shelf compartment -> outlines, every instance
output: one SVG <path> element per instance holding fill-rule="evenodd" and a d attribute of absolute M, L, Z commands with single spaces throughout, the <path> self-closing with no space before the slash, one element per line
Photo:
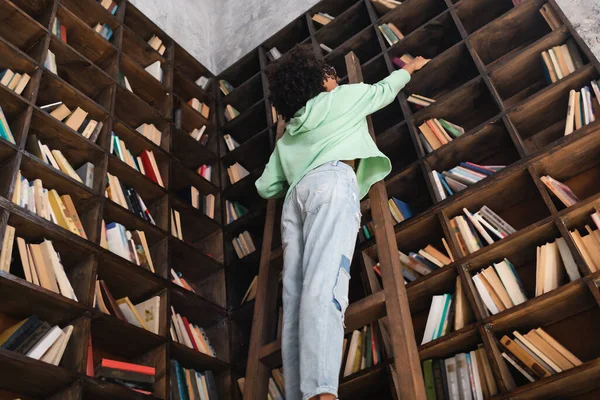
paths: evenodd
<path fill-rule="evenodd" d="M 187 102 L 180 98 L 176 98 L 176 103 L 178 107 L 178 111 L 175 112 L 175 121 L 176 127 L 178 127 L 188 134 L 195 129 L 199 129 L 206 125 L 206 130 L 204 134 L 209 134 L 209 140 L 207 144 L 208 148 L 212 151 L 216 153 L 217 148 L 216 144 L 217 142 L 216 133 L 216 125 L 214 115 L 216 111 L 213 105 L 209 105 L 211 108 L 209 118 L 205 118 L 202 114 L 191 107 Z"/>
<path fill-rule="evenodd" d="M 181 222 L 183 233 L 184 241 L 194 243 L 199 241 L 220 229 L 220 224 L 216 221 L 204 214 L 202 210 L 194 208 L 192 205 L 175 197 L 171 197 L 171 208 L 177 211 L 181 214 Z M 215 202 L 216 203 L 215 208 L 217 208 L 217 204 L 219 204 L 219 199 L 217 196 Z M 219 215 L 216 211 L 214 215 Z"/>
<path fill-rule="evenodd" d="M 21 95 L 14 94 L 22 97 L 28 100 L 31 100 L 33 94 L 33 90 L 35 86 L 36 71 L 38 68 L 29 57 L 6 42 L 0 40 L 0 52 L 2 55 L 2 60 L 0 60 L 0 70 L 9 69 L 16 73 L 22 74 L 27 73 L 31 78 L 30 82 L 27 85 Z"/>
<path fill-rule="evenodd" d="M 405 123 L 400 123 L 393 126 L 383 133 L 376 137 L 376 141 L 377 145 L 386 156 L 391 159 L 392 167 L 391 177 L 418 159 L 407 124 Z"/>
<path fill-rule="evenodd" d="M 252 50 L 233 65 L 219 75 L 218 79 L 223 79 L 230 83 L 235 88 L 240 86 L 255 75 L 260 72 L 261 68 L 259 58 L 258 50 Z M 218 82 L 213 82 L 212 85 L 218 85 Z"/>
<path fill-rule="evenodd" d="M 215 103 L 212 98 L 211 85 L 218 84 L 214 82 L 210 83 L 206 91 L 196 84 L 195 81 L 184 75 L 179 71 L 176 70 L 174 75 L 173 90 L 176 96 L 180 97 L 182 99 L 187 99 L 186 102 L 195 97 L 201 101 L 207 103 L 211 106 Z"/>
<path fill-rule="evenodd" d="M 339 78 L 346 76 L 347 72 L 345 60 L 345 56 L 349 51 L 353 51 L 358 59 L 364 64 L 378 55 L 381 51 L 374 28 L 369 26 L 364 29 L 340 45 L 332 52 L 325 55 L 325 61 L 336 69 L 337 74 Z M 384 66 L 387 73 L 387 67 L 384 62 Z"/>
<path fill-rule="evenodd" d="M 446 3 L 441 0 L 429 0 L 421 1 L 414 0 L 403 2 L 392 10 L 380 18 L 376 25 L 387 23 L 392 23 L 400 30 L 403 35 L 407 36 L 447 9 Z"/>
<path fill-rule="evenodd" d="M 191 185 L 195 186 L 200 191 L 200 195 L 213 194 L 218 198 L 219 189 L 215 184 L 199 175 L 195 170 L 190 170 L 175 160 L 171 160 L 171 191 L 175 193 L 182 189 L 189 187 Z M 212 173 L 212 181 L 217 180 L 218 170 L 217 165 L 212 165 L 213 168 Z"/>
<path fill-rule="evenodd" d="M 205 67 L 193 56 L 180 45 L 176 43 L 175 44 L 174 65 L 176 70 L 186 77 L 189 80 L 194 81 L 203 76 L 210 78 L 212 77 L 212 73 Z"/>
<path fill-rule="evenodd" d="M 256 134 L 262 131 L 268 127 L 267 122 L 265 104 L 262 100 L 236 118 L 223 125 L 221 131 L 224 133 L 229 133 L 241 144 Z"/>
<path fill-rule="evenodd" d="M 361 2 L 357 2 L 342 14 L 336 18 L 326 26 L 318 30 L 314 37 L 317 43 L 326 45 L 335 51 L 338 46 L 340 46 L 372 24 L 365 3 Z"/>
<path fill-rule="evenodd" d="M 468 39 L 484 65 L 486 65 L 491 68 L 490 64 L 514 57 L 515 54 L 536 40 L 544 36 L 551 31 L 548 25 L 540 13 L 539 10 L 546 0 L 534 0 L 518 6 L 477 31 Z"/>
<path fill-rule="evenodd" d="M 345 12 L 358 2 L 355 0 L 325 0 L 320 2 L 315 5 L 307 12 L 311 18 L 315 14 L 319 12 L 326 13 L 334 17 L 334 20 L 339 17 Z M 312 20 L 312 23 L 316 31 L 317 31 L 323 27 L 322 25 Z"/>
<path fill-rule="evenodd" d="M 413 213 L 413 218 L 433 205 L 432 200 L 428 190 L 426 181 L 420 163 L 413 163 L 401 171 L 397 174 L 386 180 L 386 186 L 389 198 L 394 197 L 407 203 L 410 207 Z"/>
<path fill-rule="evenodd" d="M 140 98 L 150 106 L 154 108 L 163 116 L 167 116 L 171 113 L 169 109 L 170 101 L 168 91 L 165 86 L 144 70 L 137 64 L 125 55 L 121 55 L 120 60 L 120 70 L 128 80 L 135 95 Z M 131 93 L 126 89 L 127 92 Z"/>
<path fill-rule="evenodd" d="M 158 26 L 132 4 L 127 4 L 124 19 L 124 24 L 134 32 L 142 41 L 148 41 L 153 35 L 157 35 L 162 41 L 167 48 L 166 54 L 168 54 L 170 42 L 169 44 L 170 39 L 166 33 L 162 31 L 160 27 Z M 158 56 L 159 54 L 150 47 L 151 50 L 156 52 Z"/>
<path fill-rule="evenodd" d="M 147 177 L 123 162 L 115 156 L 109 156 L 108 161 L 108 173 L 117 176 L 122 183 L 132 186 L 142 198 L 147 206 L 153 203 L 167 194 L 166 190 Z M 159 164 L 159 170 L 161 168 Z M 106 177 L 102 177 L 104 180 Z"/>
<path fill-rule="evenodd" d="M 456 15 L 457 15 L 464 27 L 466 32 L 470 34 L 501 16 L 515 7 L 511 0 L 483 0 L 460 0 L 455 8 Z"/>
<path fill-rule="evenodd" d="M 44 0 L 40 1 L 28 0 L 15 0 L 11 2 L 14 4 L 38 22 L 44 27 L 48 27 L 49 25 L 51 15 L 54 1 L 52 0 Z"/>
<path fill-rule="evenodd" d="M 4 38 L 36 60 L 38 60 L 41 55 L 42 40 L 46 32 L 44 27 L 40 23 L 36 21 L 23 11 L 18 8 L 8 0 L 2 0 L 0 3 L 0 15 L 3 15 L 3 22 L 0 27 L 0 37 Z"/>
<path fill-rule="evenodd" d="M 307 21 L 304 14 L 301 14 L 300 16 L 266 40 L 263 45 L 267 53 L 271 48 L 276 47 L 282 55 L 292 49 L 296 44 L 301 42 L 310 36 Z"/>
<path fill-rule="evenodd" d="M 143 39 L 139 36 L 128 26 L 124 24 L 123 29 L 122 52 L 128 56 L 143 69 L 159 60 L 164 72 L 163 82 L 168 82 L 167 59 L 163 56 L 162 56 L 155 50 Z M 152 34 L 148 36 L 148 41 L 152 35 Z M 163 42 L 166 46 L 169 43 Z"/>
<path fill-rule="evenodd" d="M 251 78 L 243 83 L 243 84 L 237 87 L 228 95 L 223 98 L 223 102 L 225 105 L 230 104 L 241 113 L 250 108 L 264 97 L 263 89 L 262 74 L 256 74 Z"/>
<path fill-rule="evenodd" d="M 24 100 L 23 98 L 17 95 L 6 87 L 0 86 L 0 105 L 8 123 L 15 140 L 16 144 L 14 145 L 2 139 L 1 142 L 7 146 L 18 146 L 25 134 L 24 130 L 27 124 L 28 116 L 30 112 L 28 104 Z"/>
<path fill-rule="evenodd" d="M 533 44 L 517 56 L 507 61 L 490 73 L 490 77 L 493 83 L 504 102 L 505 107 L 509 108 L 546 87 L 550 85 L 545 78 L 545 68 L 541 59 L 541 52 L 556 46 L 564 44 L 569 37 L 565 26 L 559 30 L 554 31 Z M 583 58 L 583 52 L 579 51 Z M 584 61 L 586 66 L 588 62 Z"/>
<path fill-rule="evenodd" d="M 227 153 L 221 158 L 224 168 L 237 162 L 241 164 L 245 168 L 250 171 L 263 167 L 268 161 L 271 153 L 270 148 L 270 129 L 266 129 L 244 142 L 237 148 L 232 151 Z M 228 176 L 223 178 L 229 179 Z M 225 169 L 225 174 L 228 174 Z"/>
<path fill-rule="evenodd" d="M 404 90 L 408 94 L 417 94 L 437 100 L 448 94 L 479 75 L 479 73 L 467 47 L 464 42 L 460 42 L 432 59 L 422 70 L 415 72 Z"/>
<path fill-rule="evenodd" d="M 376 136 L 387 131 L 387 130 L 400 123 L 404 120 L 404 116 L 399 103 L 397 100 L 395 100 L 387 106 L 371 114 L 371 117 L 373 124 L 374 131 Z"/>
<path fill-rule="evenodd" d="M 509 118 L 523 141 L 525 149 L 530 153 L 535 152 L 562 138 L 564 134 L 569 94 L 569 90 L 579 90 L 593 79 L 597 79 L 598 74 L 590 64 L 535 95 L 509 112 Z M 597 126 L 597 122 L 585 126 L 572 133 L 569 137 L 575 134 L 590 131 Z"/>
<path fill-rule="evenodd" d="M 560 217 L 560 222 L 569 232 L 569 238 L 573 238 L 570 232 L 576 229 L 580 232 L 581 235 L 589 235 L 589 234 L 586 228 L 589 227 L 593 230 L 598 228 L 597 227 L 591 217 L 591 214 L 595 212 L 595 210 L 600 208 L 600 201 L 598 196 L 595 196 L 572 207 Z M 577 254 L 573 254 L 577 260 L 581 260 L 581 264 L 586 264 L 585 260 L 579 248 L 575 245 Z M 587 270 L 594 272 L 596 267 L 592 265 L 588 265 Z M 589 255 L 596 264 L 597 260 L 594 255 Z"/>
<path fill-rule="evenodd" d="M 60 3 L 90 27 L 94 26 L 98 23 L 103 24 L 108 24 L 114 32 L 120 25 L 119 20 L 99 4 L 99 2 L 92 0 L 65 0 Z M 120 6 L 121 1 L 116 1 L 115 3 Z"/>
<path fill-rule="evenodd" d="M 95 379 L 88 377 L 84 377 L 83 380 L 82 398 L 86 400 L 102 400 L 110 398 L 112 400 L 140 400 L 144 399 L 149 400 L 157 400 L 162 398 L 154 395 L 143 395 L 120 385 Z"/>
<path fill-rule="evenodd" d="M 451 357 L 462 352 L 469 352 L 478 348 L 478 345 L 482 343 L 482 340 L 476 325 L 475 324 L 471 324 L 458 331 L 449 333 L 443 336 L 438 340 L 426 344 L 419 347 L 419 356 L 422 361 L 429 359 L 443 359 Z"/>
<path fill-rule="evenodd" d="M 432 59 L 457 43 L 461 41 L 461 36 L 452 18 L 450 12 L 444 12 L 440 16 L 414 31 L 389 49 L 388 53 L 390 57 L 399 57 L 406 53 L 410 54 L 415 57 L 420 56 L 427 58 Z"/>
<path fill-rule="evenodd" d="M 189 133 L 179 129 L 173 128 L 171 138 L 172 139 L 171 146 L 171 154 L 179 160 L 184 165 L 189 168 L 193 168 L 199 164 L 207 164 L 211 165 L 217 162 L 217 154 L 210 150 L 217 145 L 215 145 L 218 139 L 216 137 L 217 133 L 209 128 L 208 127 L 204 134 L 209 134 L 209 142 L 204 146 L 190 136 Z"/>

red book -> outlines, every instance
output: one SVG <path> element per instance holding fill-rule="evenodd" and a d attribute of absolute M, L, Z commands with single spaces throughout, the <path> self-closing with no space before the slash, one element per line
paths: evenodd
<path fill-rule="evenodd" d="M 118 8 L 117 7 L 117 4 L 113 1 L 110 6 L 109 5 L 108 11 L 114 14 L 114 9 Z"/>
<path fill-rule="evenodd" d="M 382 275 L 381 276 L 381 271 L 378 265 L 375 265 L 373 268 L 376 273 L 381 277 Z"/>
<path fill-rule="evenodd" d="M 87 361 L 86 372 L 87 376 L 94 377 L 95 373 L 94 371 L 93 354 L 92 342 L 91 337 L 89 338 L 88 349 Z"/>
<path fill-rule="evenodd" d="M 67 43 L 67 30 L 65 26 L 63 25 L 61 25 L 60 28 L 60 36 L 62 41 L 66 43 Z"/>
<path fill-rule="evenodd" d="M 101 362 L 101 367 L 123 370 L 124 371 L 128 371 L 140 373 L 142 374 L 154 376 L 156 371 L 154 367 L 147 366 L 129 363 L 108 359 L 103 358 Z"/>
<path fill-rule="evenodd" d="M 146 150 L 145 151 L 141 153 L 141 157 L 144 169 L 145 172 L 148 177 L 155 182 L 155 183 L 160 184 L 151 160 L 150 157 L 150 152 Z"/>
<path fill-rule="evenodd" d="M 191 330 L 190 325 L 186 317 L 182 317 L 183 322 L 186 330 L 191 342 L 194 349 L 194 350 L 199 351 L 193 335 L 192 334 Z"/>
<path fill-rule="evenodd" d="M 375 365 L 377 365 L 379 361 L 377 353 L 375 336 L 375 332 L 373 328 L 373 324 L 371 324 L 371 336 L 372 356 L 373 360 L 372 364 Z"/>

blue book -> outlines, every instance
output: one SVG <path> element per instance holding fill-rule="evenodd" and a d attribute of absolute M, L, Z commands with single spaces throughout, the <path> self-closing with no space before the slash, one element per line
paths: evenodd
<path fill-rule="evenodd" d="M 216 382 L 212 371 L 208 370 L 204 372 L 204 375 L 206 382 L 208 394 L 208 399 L 206 400 L 218 400 L 218 395 L 216 389 Z"/>
<path fill-rule="evenodd" d="M 433 148 L 431 147 L 429 143 L 426 139 L 424 135 L 420 132 L 418 132 L 418 135 L 420 140 L 423 145 L 424 148 L 427 153 L 431 153 L 433 152 Z"/>
<path fill-rule="evenodd" d="M 417 278 L 409 271 L 405 268 L 402 268 L 402 271 L 404 278 L 410 282 L 415 281 Z"/>
<path fill-rule="evenodd" d="M 115 6 L 111 12 L 112 15 L 116 15 L 115 14 L 118 8 L 118 6 Z"/>
<path fill-rule="evenodd" d="M 454 193 L 449 186 L 444 176 L 438 172 L 436 171 L 435 171 L 439 178 L 442 185 L 450 197 L 451 196 L 454 194 Z"/>
<path fill-rule="evenodd" d="M 407 219 L 413 216 L 412 210 L 410 208 L 408 204 L 394 197 L 392 197 L 393 200 L 396 205 L 405 219 Z"/>
<path fill-rule="evenodd" d="M 176 376 L 178 392 L 179 392 L 179 396 L 181 400 L 189 400 L 189 398 L 187 390 L 187 386 L 185 382 L 185 374 L 182 367 L 181 366 L 177 361 L 174 361 L 175 365 Z"/>
<path fill-rule="evenodd" d="M 471 181 L 475 181 L 473 183 L 477 182 L 483 179 L 482 177 L 472 173 L 472 171 L 464 169 L 465 168 L 459 167 L 453 167 L 449 172 L 460 175 L 461 176 Z"/>
<path fill-rule="evenodd" d="M 409 256 L 412 257 L 417 260 L 428 268 L 433 271 L 434 270 L 439 269 L 439 267 L 424 257 L 416 253 L 410 251 Z"/>
<path fill-rule="evenodd" d="M 2 344 L 1 348 L 7 350 L 14 350 L 42 324 L 42 323 L 36 315 L 32 315 Z"/>
<path fill-rule="evenodd" d="M 478 172 L 486 175 L 489 176 L 493 175 L 494 172 L 488 170 L 483 168 L 481 168 L 475 165 L 464 162 L 461 162 L 460 165 L 461 166 L 470 170 Z"/>

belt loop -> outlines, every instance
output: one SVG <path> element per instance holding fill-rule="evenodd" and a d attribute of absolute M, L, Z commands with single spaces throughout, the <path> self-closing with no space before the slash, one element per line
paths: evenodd
<path fill-rule="evenodd" d="M 332 162 L 332 166 L 337 166 L 339 161 L 340 160 L 337 160 Z"/>

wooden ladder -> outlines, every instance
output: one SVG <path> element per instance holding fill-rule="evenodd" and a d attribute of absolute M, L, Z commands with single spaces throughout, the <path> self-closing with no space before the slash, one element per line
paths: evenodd
<path fill-rule="evenodd" d="M 347 309 L 345 319 L 346 333 L 386 317 L 385 329 L 389 335 L 382 335 L 393 357 L 397 379 L 393 379 L 396 397 L 403 400 L 413 399 L 417 400 L 426 399 L 425 390 L 414 331 L 394 231 L 394 223 L 388 207 L 388 196 L 384 181 L 379 181 L 372 186 L 369 192 L 369 197 L 383 284 L 381 288 L 366 264 L 369 284 L 368 296 L 350 305 Z M 244 400 L 267 400 L 269 375 L 272 367 L 281 363 L 281 340 L 269 343 L 269 335 L 274 330 L 277 302 L 279 270 L 273 267 L 274 261 L 282 257 L 280 249 L 273 251 L 272 242 L 277 211 L 277 200 L 268 200 L 257 284 L 257 289 L 251 333 L 243 397 Z M 360 63 L 354 53 L 350 51 L 345 58 L 350 83 L 358 83 L 363 81 Z M 276 141 L 281 137 L 285 129 L 284 121 L 278 120 Z M 370 115 L 367 119 L 370 135 L 376 139 Z"/>

